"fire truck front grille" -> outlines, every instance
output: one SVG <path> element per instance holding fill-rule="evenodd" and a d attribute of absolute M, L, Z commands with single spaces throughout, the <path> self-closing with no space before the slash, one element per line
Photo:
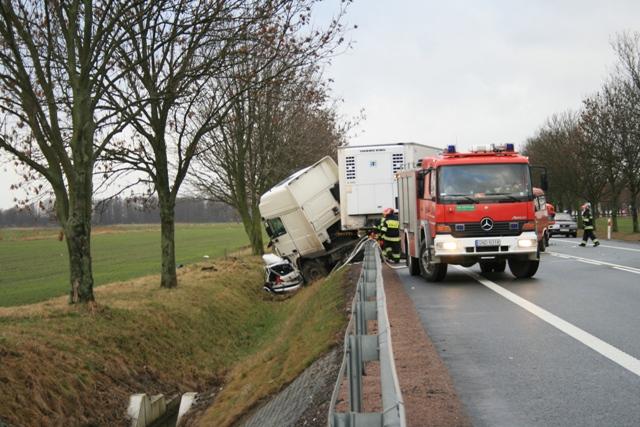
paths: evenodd
<path fill-rule="evenodd" d="M 479 222 L 469 223 L 453 223 L 449 224 L 452 231 L 452 236 L 457 238 L 472 237 L 483 237 L 506 236 L 516 236 L 521 234 L 523 222 L 519 222 L 495 222 L 492 229 L 488 231 L 482 229 Z"/>

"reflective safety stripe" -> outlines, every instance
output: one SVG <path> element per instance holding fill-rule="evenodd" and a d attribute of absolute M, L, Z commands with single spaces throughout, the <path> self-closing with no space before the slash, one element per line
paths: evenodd
<path fill-rule="evenodd" d="M 393 229 L 398 229 L 399 227 L 399 222 L 400 221 L 391 219 L 386 221 L 386 225 L 390 228 Z"/>
<path fill-rule="evenodd" d="M 585 225 L 584 229 L 587 230 L 592 230 L 595 228 L 591 225 Z"/>
<path fill-rule="evenodd" d="M 399 242 L 401 240 L 400 237 L 391 237 L 384 235 L 386 236 L 382 236 L 382 239 L 386 241 L 395 242 Z"/>

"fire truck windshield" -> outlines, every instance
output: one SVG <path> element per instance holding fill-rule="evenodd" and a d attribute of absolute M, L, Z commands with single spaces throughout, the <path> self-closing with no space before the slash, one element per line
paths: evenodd
<path fill-rule="evenodd" d="M 527 164 L 502 164 L 449 165 L 440 167 L 438 174 L 438 191 L 439 201 L 443 203 L 464 203 L 521 201 L 530 200 L 532 196 L 529 168 Z"/>

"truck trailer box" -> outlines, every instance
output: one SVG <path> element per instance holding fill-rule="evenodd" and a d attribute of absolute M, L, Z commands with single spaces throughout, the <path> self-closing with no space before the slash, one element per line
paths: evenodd
<path fill-rule="evenodd" d="M 443 149 L 411 142 L 380 145 L 352 146 L 339 147 L 338 152 L 338 159 L 340 182 L 341 223 L 343 230 L 356 230 L 377 225 L 381 216 L 382 210 L 387 207 L 397 208 L 397 190 L 394 179 L 395 173 L 402 169 L 416 166 L 417 161 L 425 157 L 437 155 Z"/>
<path fill-rule="evenodd" d="M 324 242 L 330 239 L 328 229 L 340 220 L 340 207 L 338 199 L 338 168 L 334 160 L 327 156 L 310 166 L 295 173 L 275 186 L 263 195 L 260 200 L 259 209 L 268 234 L 276 252 L 279 256 L 287 258 L 295 264 L 299 257 L 312 255 L 325 252 Z"/>

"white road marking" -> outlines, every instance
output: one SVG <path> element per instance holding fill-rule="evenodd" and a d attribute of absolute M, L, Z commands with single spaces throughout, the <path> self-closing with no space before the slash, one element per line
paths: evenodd
<path fill-rule="evenodd" d="M 603 261 L 595 260 L 571 255 L 556 253 L 558 252 L 546 251 L 551 255 L 567 259 L 567 258 L 590 264 L 601 265 L 608 266 L 616 269 L 633 273 L 640 274 L 640 268 L 638 268 L 611 263 Z"/>
<path fill-rule="evenodd" d="M 525 299 L 511 292 L 467 268 L 459 266 L 454 266 L 458 269 L 479 282 L 491 290 L 524 309 L 573 338 L 638 376 L 640 376 L 640 361 L 632 356 L 596 337 Z"/>
<path fill-rule="evenodd" d="M 597 266 L 603 265 L 600 262 L 592 261 L 585 259 L 580 259 L 577 261 L 581 262 L 594 265 L 599 265 Z"/>
<path fill-rule="evenodd" d="M 618 267 L 611 267 L 618 270 L 632 273 L 636 274 L 640 274 L 640 271 L 634 270 L 628 268 Z"/>
<path fill-rule="evenodd" d="M 640 252 L 640 249 L 628 248 L 603 244 L 602 243 L 598 246 L 604 248 L 609 248 L 623 250 L 627 251 Z M 551 240 L 551 242 L 564 244 L 566 245 L 577 246 L 575 242 L 567 241 L 556 240 L 554 239 L 555 240 Z"/>

